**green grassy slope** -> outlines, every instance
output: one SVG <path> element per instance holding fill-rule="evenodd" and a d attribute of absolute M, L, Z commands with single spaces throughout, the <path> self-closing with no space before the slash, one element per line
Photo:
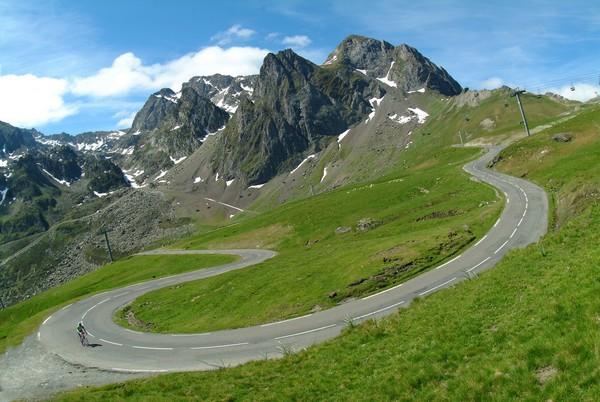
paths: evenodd
<path fill-rule="evenodd" d="M 288 203 L 272 211 L 242 222 L 238 225 L 189 240 L 176 247 L 197 248 L 267 247 L 278 250 L 278 256 L 259 265 L 237 272 L 148 293 L 129 306 L 139 320 L 152 323 L 152 330 L 160 332 L 193 332 L 251 325 L 303 314 L 315 308 L 328 308 L 350 297 L 358 297 L 398 283 L 416 275 L 457 253 L 487 231 L 499 214 L 503 204 L 491 188 L 472 181 L 461 169 L 466 160 L 477 154 L 475 150 L 457 149 L 446 155 L 444 163 L 409 174 L 391 175 L 369 184 L 346 187 L 301 201 Z M 370 230 L 362 232 L 356 228 L 362 218 L 370 218 L 380 224 Z M 335 233 L 337 227 L 353 228 L 349 233 Z M 120 322 L 126 325 L 122 312 Z"/>
<path fill-rule="evenodd" d="M 58 400 L 400 400 L 572 400 L 595 401 L 600 393 L 600 286 L 598 272 L 600 229 L 600 205 L 597 191 L 577 196 L 578 204 L 568 202 L 582 185 L 595 187 L 598 175 L 594 169 L 600 164 L 600 136 L 597 124 L 600 119 L 600 109 L 591 108 L 553 131 L 570 130 L 574 136 L 572 143 L 558 144 L 549 141 L 547 131 L 517 143 L 504 152 L 505 161 L 498 166 L 503 170 L 522 173 L 556 193 L 559 215 L 563 205 L 578 205 L 555 231 L 546 236 L 540 244 L 509 253 L 494 269 L 483 274 L 476 280 L 465 282 L 421 300 L 390 318 L 348 329 L 344 335 L 327 343 L 277 361 L 255 362 L 231 369 L 205 373 L 173 374 L 93 389 L 84 388 L 58 396 Z M 544 153 L 543 166 L 530 161 L 547 146 L 556 151 Z"/>
<path fill-rule="evenodd" d="M 183 255 L 179 256 L 136 256 L 121 260 L 62 285 L 47 291 L 28 300 L 0 311 L 0 353 L 4 351 L 7 347 L 17 345 L 26 336 L 39 326 L 43 319 L 57 309 L 85 296 L 101 291 L 145 280 L 226 263 L 233 261 L 238 257 L 223 255 Z"/>
<path fill-rule="evenodd" d="M 256 217 L 246 217 L 237 226 L 187 241 L 183 245 L 190 248 L 269 247 L 281 252 L 278 257 L 250 269 L 147 294 L 117 315 L 118 323 L 128 325 L 124 315 L 132 310 L 141 321 L 152 324 L 153 332 L 195 332 L 247 326 L 291 317 L 334 305 L 349 297 L 358 297 L 401 282 L 424 271 L 457 253 L 486 231 L 499 214 L 501 206 L 491 189 L 471 181 L 461 168 L 478 151 L 449 147 L 459 141 L 457 134 L 462 129 L 467 140 L 487 136 L 509 135 L 520 128 L 518 108 L 509 91 L 499 90 L 477 99 L 476 106 L 460 103 L 458 98 L 448 101 L 429 94 L 420 95 L 420 101 L 431 114 L 431 118 L 413 133 L 414 146 L 400 155 L 389 168 L 387 175 L 371 184 L 354 185 L 287 204 Z M 532 126 L 549 122 L 568 110 L 569 106 L 544 97 L 525 96 L 524 100 Z M 354 226 L 362 218 L 372 218 L 384 224 L 368 233 L 359 233 Z M 480 122 L 492 118 L 496 127 L 488 131 L 481 129 Z M 341 226 L 353 227 L 353 233 L 335 234 L 335 229 Z M 314 169 L 314 183 L 318 185 L 322 169 Z M 325 154 L 318 162 L 323 165 L 328 158 Z"/>

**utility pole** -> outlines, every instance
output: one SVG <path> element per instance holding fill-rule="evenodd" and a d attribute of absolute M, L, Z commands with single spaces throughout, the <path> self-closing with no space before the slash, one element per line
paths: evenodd
<path fill-rule="evenodd" d="M 523 90 L 515 90 L 511 96 L 515 96 L 518 104 L 525 130 L 527 136 L 530 136 L 530 133 L 527 121 L 525 114 L 520 97 L 521 93 L 522 94 L 526 92 Z"/>
<path fill-rule="evenodd" d="M 104 236 L 107 247 L 108 252 L 111 263 L 112 262 L 114 261 L 112 252 L 109 241 L 107 233 L 109 232 L 107 229 L 103 228 L 101 232 Z"/>

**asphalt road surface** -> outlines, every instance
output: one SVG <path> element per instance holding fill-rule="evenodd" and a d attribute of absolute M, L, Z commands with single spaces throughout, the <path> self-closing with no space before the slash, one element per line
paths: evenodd
<path fill-rule="evenodd" d="M 407 307 L 413 298 L 426 296 L 440 289 L 451 286 L 495 265 L 507 251 L 536 242 L 547 230 L 548 204 L 546 194 L 540 187 L 527 181 L 490 170 L 485 167 L 502 148 L 494 147 L 480 158 L 465 165 L 464 170 L 480 180 L 493 186 L 505 196 L 506 206 L 501 216 L 486 235 L 466 251 L 447 262 L 406 282 L 378 293 L 319 312 L 287 320 L 239 329 L 197 334 L 162 334 L 142 333 L 123 328 L 112 322 L 113 313 L 120 307 L 147 292 L 180 283 L 205 278 L 252 265 L 273 257 L 276 253 L 266 250 L 157 250 L 150 252 L 157 254 L 182 254 L 186 253 L 209 254 L 236 254 L 243 258 L 238 262 L 141 283 L 95 295 L 67 306 L 47 318 L 40 327 L 37 337 L 44 347 L 71 363 L 108 370 L 130 372 L 162 372 L 212 369 L 240 364 L 252 360 L 277 357 L 334 337 L 352 320 L 357 323 L 389 314 L 402 307 Z M 90 347 L 81 347 L 74 328 L 81 319 L 89 332 Z"/>

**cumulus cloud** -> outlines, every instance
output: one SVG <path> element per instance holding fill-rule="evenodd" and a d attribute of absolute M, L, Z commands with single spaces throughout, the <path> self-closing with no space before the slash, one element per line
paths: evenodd
<path fill-rule="evenodd" d="M 216 42 L 219 45 L 223 45 L 228 44 L 235 40 L 247 40 L 256 33 L 254 30 L 247 28 L 243 28 L 241 25 L 237 24 L 232 26 L 225 31 L 220 32 L 211 37 L 211 40 Z"/>
<path fill-rule="evenodd" d="M 133 121 L 137 113 L 136 111 L 132 112 L 121 111 L 112 116 L 119 119 L 116 125 L 117 128 L 122 129 L 131 127 L 133 123 Z"/>
<path fill-rule="evenodd" d="M 295 35 L 293 36 L 287 36 L 283 38 L 282 43 L 285 45 L 297 48 L 302 48 L 307 46 L 311 44 L 313 42 L 312 41 L 308 36 L 304 35 Z"/>
<path fill-rule="evenodd" d="M 495 89 L 501 87 L 504 83 L 504 82 L 501 78 L 497 77 L 492 77 L 482 82 L 481 87 L 484 89 Z"/>
<path fill-rule="evenodd" d="M 62 97 L 68 92 L 68 80 L 36 76 L 29 73 L 24 75 L 0 75 L 0 120 L 16 126 L 32 127 L 60 120 L 77 112 L 77 108 L 73 105 L 67 105 Z"/>
<path fill-rule="evenodd" d="M 100 97 L 125 95 L 135 90 L 155 90 L 164 87 L 168 87 L 176 91 L 180 89 L 182 83 L 197 75 L 207 75 L 219 73 L 235 76 L 253 74 L 258 71 L 268 50 L 252 47 L 232 47 L 225 49 L 218 46 L 211 46 L 170 61 L 163 64 L 144 65 L 141 59 L 131 53 L 126 53 L 116 58 L 111 66 L 100 70 L 92 76 L 75 79 L 72 88 L 73 94 Z"/>
<path fill-rule="evenodd" d="M 568 99 L 584 102 L 595 97 L 599 96 L 600 92 L 600 86 L 596 85 L 592 85 L 587 83 L 574 83 L 573 86 L 575 88 L 574 92 L 571 88 L 571 85 L 567 85 L 557 88 L 550 88 L 541 92 L 552 92 L 562 96 Z"/>

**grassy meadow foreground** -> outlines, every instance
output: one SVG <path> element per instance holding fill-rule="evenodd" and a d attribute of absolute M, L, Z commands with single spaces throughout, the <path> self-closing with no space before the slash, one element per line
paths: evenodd
<path fill-rule="evenodd" d="M 282 400 L 572 400 L 595 401 L 600 392 L 600 284 L 598 277 L 600 230 L 600 184 L 597 173 L 600 156 L 600 107 L 592 106 L 585 108 L 578 116 L 516 143 L 503 152 L 497 168 L 529 179 L 545 187 L 554 200 L 554 229 L 538 244 L 510 253 L 493 269 L 472 280 L 414 302 L 411 307 L 385 319 L 350 328 L 339 338 L 279 360 L 255 362 L 238 367 L 213 372 L 172 374 L 97 388 L 84 388 L 60 395 L 57 400 Z M 556 142 L 552 136 L 567 132 L 573 137 L 569 142 Z"/>

